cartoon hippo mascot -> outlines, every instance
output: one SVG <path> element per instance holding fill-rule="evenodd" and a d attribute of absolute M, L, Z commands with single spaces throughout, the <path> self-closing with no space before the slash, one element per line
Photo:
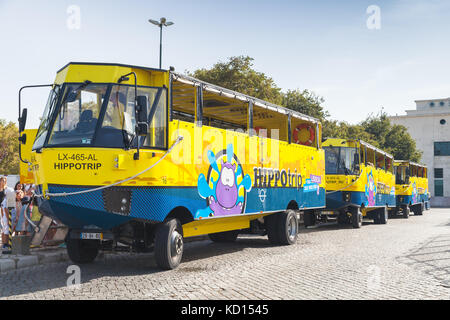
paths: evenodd
<path fill-rule="evenodd" d="M 237 183 L 237 179 L 242 176 L 242 168 L 236 164 L 232 163 L 234 152 L 231 144 L 227 146 L 226 155 L 227 161 L 222 160 L 223 155 L 219 155 L 221 166 L 220 171 L 217 163 L 219 159 L 218 160 L 212 151 L 208 152 L 208 157 L 212 170 L 217 172 L 219 175 L 217 182 L 211 177 L 212 189 L 204 175 L 200 174 L 198 181 L 198 190 L 200 195 L 204 198 L 208 200 L 208 208 L 197 210 L 196 218 L 205 217 L 234 215 L 243 213 L 244 205 L 244 196 L 238 194 L 241 187 L 247 192 L 251 190 L 251 179 L 249 175 L 245 175 L 240 183 Z"/>

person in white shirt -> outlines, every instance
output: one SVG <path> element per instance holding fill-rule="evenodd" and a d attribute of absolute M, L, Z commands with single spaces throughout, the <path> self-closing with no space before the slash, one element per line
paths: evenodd
<path fill-rule="evenodd" d="M 6 189 L 8 188 L 7 185 L 7 181 L 6 177 L 1 177 L 0 180 L 0 208 L 2 219 L 1 218 L 2 230 L 2 237 L 3 249 L 8 249 L 9 247 L 9 213 L 7 207 L 7 198 L 6 193 L 7 195 Z"/>

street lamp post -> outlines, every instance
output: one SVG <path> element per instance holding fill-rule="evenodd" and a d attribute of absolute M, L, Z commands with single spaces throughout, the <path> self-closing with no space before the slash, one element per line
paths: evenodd
<path fill-rule="evenodd" d="M 175 23 L 167 21 L 165 17 L 163 17 L 158 21 L 150 19 L 148 21 L 153 24 L 159 27 L 160 29 L 160 46 L 159 65 L 159 69 L 161 69 L 162 65 L 162 30 L 163 26 L 165 26 L 167 27 L 174 24 Z"/>

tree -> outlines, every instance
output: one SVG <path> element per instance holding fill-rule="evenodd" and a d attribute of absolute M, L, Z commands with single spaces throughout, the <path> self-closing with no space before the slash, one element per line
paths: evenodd
<path fill-rule="evenodd" d="M 308 90 L 289 90 L 284 94 L 276 84 L 273 79 L 264 74 L 253 69 L 253 58 L 246 56 L 238 56 L 236 57 L 230 57 L 227 62 L 219 62 L 213 65 L 212 69 L 199 69 L 192 72 L 188 72 L 189 75 L 204 81 L 255 97 L 272 103 L 277 104 L 313 117 L 323 120 L 330 114 L 322 108 L 322 104 L 325 100 Z"/>
<path fill-rule="evenodd" d="M 13 174 L 18 174 L 19 172 L 18 135 L 19 137 L 17 126 L 12 122 L 7 123 L 4 119 L 0 119 L 0 174 L 8 175 Z"/>
<path fill-rule="evenodd" d="M 419 162 L 422 156 L 422 152 L 416 149 L 416 143 L 412 138 L 407 131 L 407 128 L 401 125 L 393 125 L 388 132 L 385 137 L 385 141 L 384 146 L 387 152 L 390 152 L 394 157 L 394 159 L 403 160 L 410 160 L 415 162 Z"/>
<path fill-rule="evenodd" d="M 282 101 L 282 105 L 288 108 L 310 116 L 323 120 L 328 117 L 329 117 L 329 113 L 325 110 L 323 108 L 321 104 L 325 101 L 323 98 L 318 96 L 314 93 L 307 90 L 300 91 L 299 88 L 295 90 L 289 90 L 283 94 Z"/>
<path fill-rule="evenodd" d="M 258 98 L 276 104 L 280 104 L 282 100 L 282 96 L 281 89 L 276 86 L 272 78 L 269 77 L 264 74 L 253 69 L 253 58 L 246 56 L 238 56 L 236 57 L 230 57 L 227 62 L 219 62 L 213 65 L 212 69 L 199 69 L 192 72 L 188 72 L 189 75 L 204 81 L 232 90 Z"/>

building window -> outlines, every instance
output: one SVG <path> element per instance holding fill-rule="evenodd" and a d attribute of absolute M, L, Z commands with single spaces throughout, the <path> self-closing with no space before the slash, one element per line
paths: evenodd
<path fill-rule="evenodd" d="M 435 191 L 435 196 L 438 197 L 442 197 L 444 193 L 443 190 L 443 180 L 435 180 L 434 183 Z"/>
<path fill-rule="evenodd" d="M 450 156 L 450 142 L 434 142 L 434 155 L 437 156 Z"/>
<path fill-rule="evenodd" d="M 443 179 L 443 168 L 435 168 L 434 171 L 434 178 L 437 179 Z"/>
<path fill-rule="evenodd" d="M 446 120 L 445 119 L 441 119 L 440 122 L 441 125 L 445 125 L 446 124 Z"/>
<path fill-rule="evenodd" d="M 430 102 L 430 107 L 434 107 L 435 103 L 434 105 L 434 102 Z"/>
<path fill-rule="evenodd" d="M 444 102 L 442 101 L 438 104 L 440 104 L 440 106 L 444 106 Z"/>

